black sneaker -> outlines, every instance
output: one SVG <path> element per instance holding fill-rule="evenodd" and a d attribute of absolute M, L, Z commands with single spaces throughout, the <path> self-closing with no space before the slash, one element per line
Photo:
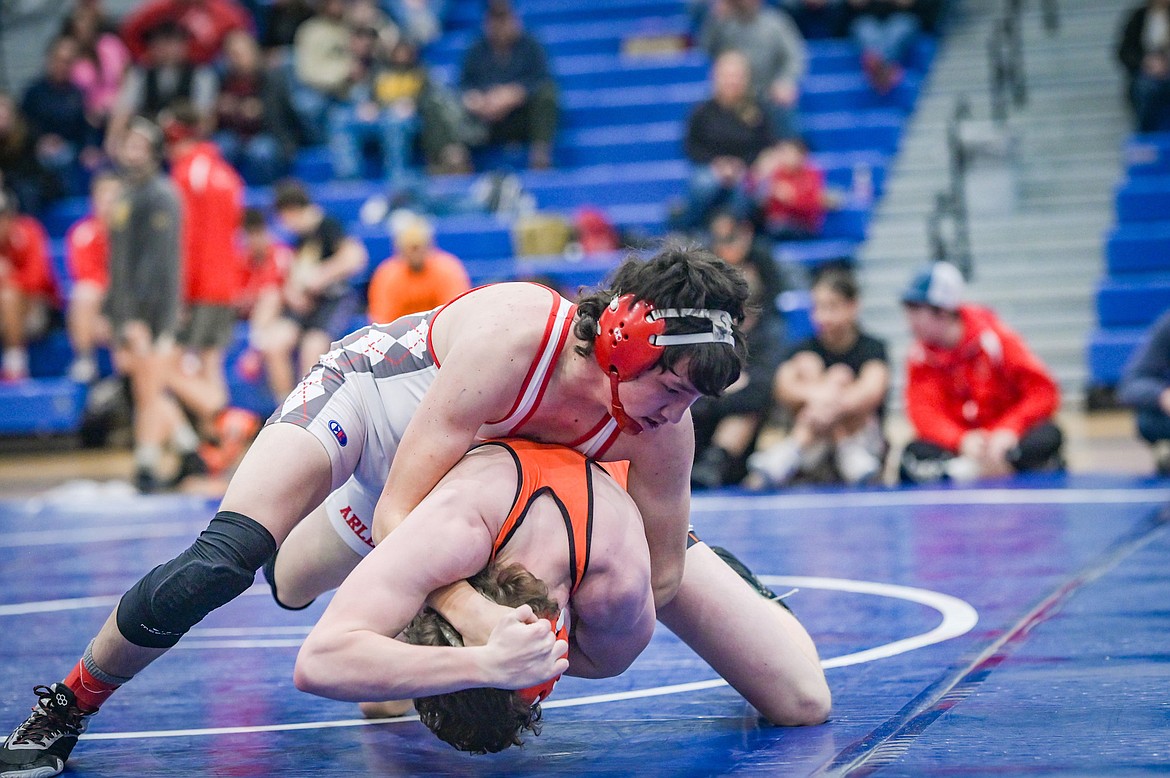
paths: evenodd
<path fill-rule="evenodd" d="M 78 707 L 74 694 L 65 684 L 55 683 L 49 687 L 41 685 L 34 688 L 39 699 L 30 716 L 7 738 L 0 750 L 0 778 L 49 778 L 60 774 L 80 735 L 86 730 L 91 713 L 85 713 Z"/>
<path fill-rule="evenodd" d="M 186 478 L 194 476 L 204 476 L 210 472 L 207 464 L 197 451 L 184 452 L 180 457 L 178 469 L 168 485 L 173 489 L 181 484 Z"/>
<path fill-rule="evenodd" d="M 163 489 L 164 485 L 161 479 L 150 468 L 140 467 L 136 469 L 134 477 L 134 486 L 139 493 L 145 495 L 153 494 L 159 492 Z"/>
<path fill-rule="evenodd" d="M 710 549 L 758 593 L 764 598 L 774 601 L 787 609 L 787 604 L 782 600 L 796 590 L 788 591 L 783 595 L 779 595 L 768 587 L 740 560 L 730 551 L 722 547 L 711 545 Z"/>

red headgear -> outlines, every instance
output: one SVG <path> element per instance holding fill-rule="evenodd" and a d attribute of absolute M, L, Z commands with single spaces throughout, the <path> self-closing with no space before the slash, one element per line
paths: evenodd
<path fill-rule="evenodd" d="M 648 301 L 636 299 L 632 293 L 614 298 L 600 314 L 594 348 L 595 358 L 611 380 L 612 414 L 622 429 L 635 435 L 642 431 L 641 426 L 626 415 L 618 397 L 618 383 L 635 379 L 658 362 L 666 346 L 708 343 L 722 343 L 734 345 L 733 320 L 727 311 L 689 308 L 656 310 Z M 665 335 L 666 318 L 703 317 L 713 322 L 710 332 Z"/>
<path fill-rule="evenodd" d="M 534 705 L 546 699 L 551 693 L 560 677 L 559 675 L 539 685 L 516 691 L 520 698 L 530 705 Z M 567 608 L 561 610 L 559 617 L 555 622 L 550 618 L 546 619 L 549 623 L 557 639 L 568 642 L 570 629 Z M 568 651 L 565 652 L 564 657 L 568 657 Z"/>

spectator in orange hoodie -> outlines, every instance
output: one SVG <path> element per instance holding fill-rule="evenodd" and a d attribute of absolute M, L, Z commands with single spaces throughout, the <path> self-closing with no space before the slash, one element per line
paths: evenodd
<path fill-rule="evenodd" d="M 1059 391 L 1047 368 L 1029 349 L 1020 336 L 1004 325 L 990 309 L 963 303 L 964 281 L 956 267 L 940 261 L 916 274 L 901 298 L 915 341 L 907 357 L 906 410 L 918 436 L 903 452 L 900 475 L 903 482 L 926 483 L 942 480 L 967 481 L 1027 471 L 1064 468 L 1061 457 L 1062 433 L 1052 420 L 1059 404 Z"/>
<path fill-rule="evenodd" d="M 459 259 L 435 246 L 433 227 L 425 218 L 414 214 L 406 214 L 396 219 L 393 229 L 395 255 L 380 264 L 372 276 L 368 292 L 368 310 L 371 322 L 390 322 L 406 314 L 427 311 L 444 304 L 471 288 L 468 273 Z"/>

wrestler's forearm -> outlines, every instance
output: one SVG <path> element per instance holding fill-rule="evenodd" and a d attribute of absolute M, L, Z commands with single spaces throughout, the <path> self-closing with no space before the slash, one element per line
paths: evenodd
<path fill-rule="evenodd" d="M 494 626 L 512 609 L 498 604 L 485 597 L 465 581 L 459 581 L 432 592 L 427 599 L 427 604 L 443 616 L 461 635 L 466 646 L 480 646 L 485 644 Z"/>
<path fill-rule="evenodd" d="M 358 631 L 332 636 L 309 636 L 298 655 L 294 672 L 294 682 L 298 689 L 326 698 L 357 702 L 378 699 L 409 699 L 498 683 L 499 679 L 491 671 L 487 648 L 455 648 L 411 645 L 370 631 Z"/>

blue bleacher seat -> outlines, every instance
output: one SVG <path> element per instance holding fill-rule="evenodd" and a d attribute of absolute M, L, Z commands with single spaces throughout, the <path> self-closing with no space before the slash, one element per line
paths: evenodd
<path fill-rule="evenodd" d="M 1163 221 L 1170 219 L 1170 175 L 1160 176 L 1151 175 L 1133 178 L 1123 182 L 1117 189 L 1115 197 L 1116 213 L 1118 222 L 1123 224 L 1140 222 Z"/>
<path fill-rule="evenodd" d="M 1098 287 L 1097 296 L 1098 321 L 1103 328 L 1143 327 L 1153 322 L 1158 315 L 1170 308 L 1170 275 L 1165 274 L 1128 275 L 1120 279 L 1104 279 Z"/>
<path fill-rule="evenodd" d="M 0 384 L 0 435 L 35 435 L 72 433 L 79 429 L 84 403 L 85 390 L 82 386 L 64 378 L 43 378 Z"/>
<path fill-rule="evenodd" d="M 1114 277 L 1132 273 L 1170 272 L 1170 221 L 1118 225 L 1106 235 L 1106 254 L 1108 273 Z"/>
<path fill-rule="evenodd" d="M 1129 327 L 1116 329 L 1099 329 L 1091 334 L 1087 348 L 1087 359 L 1090 385 L 1100 387 L 1111 387 L 1116 385 L 1122 377 L 1124 369 L 1133 353 L 1141 343 L 1144 336 L 1144 329 Z"/>
<path fill-rule="evenodd" d="M 1137 134 L 1126 143 L 1124 153 L 1127 174 L 1132 177 L 1147 175 L 1170 175 L 1170 132 L 1159 133 Z"/>

